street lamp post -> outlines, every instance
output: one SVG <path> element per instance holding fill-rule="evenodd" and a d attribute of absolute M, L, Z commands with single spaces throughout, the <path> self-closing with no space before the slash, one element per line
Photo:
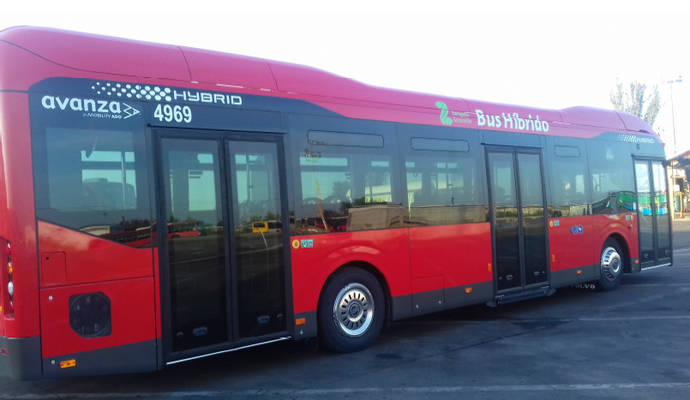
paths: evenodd
<path fill-rule="evenodd" d="M 672 115 L 673 142 L 674 156 L 677 152 L 677 141 L 675 125 L 674 100 L 673 102 L 673 83 L 682 83 L 682 75 L 677 78 L 678 79 L 666 81 L 670 86 L 671 109 Z"/>
<path fill-rule="evenodd" d="M 672 118 L 673 140 L 673 156 L 677 156 L 678 151 L 677 148 L 677 139 L 675 125 L 675 117 L 673 95 L 673 87 L 674 83 L 682 83 L 682 76 L 680 76 L 676 79 L 667 81 L 670 87 L 671 107 Z M 682 219 L 684 210 L 683 201 L 683 194 L 681 190 L 679 198 L 679 210 L 675 210 L 680 212 L 680 216 Z M 675 165 L 671 164 L 672 172 L 672 179 L 675 188 Z M 672 200 L 673 200 L 674 210 L 675 208 L 675 194 Z M 678 163 L 678 161 L 675 162 Z"/>

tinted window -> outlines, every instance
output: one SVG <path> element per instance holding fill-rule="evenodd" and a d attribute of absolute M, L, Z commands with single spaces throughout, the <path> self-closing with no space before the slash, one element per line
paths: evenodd
<path fill-rule="evenodd" d="M 462 140 L 433 139 L 426 138 L 411 138 L 411 148 L 414 150 L 446 151 L 457 152 L 465 152 L 469 151 L 469 142 Z"/>
<path fill-rule="evenodd" d="M 554 156 L 550 157 L 549 173 L 550 177 L 551 203 L 549 209 L 549 213 L 551 217 L 581 216 L 588 214 L 589 209 L 586 182 L 586 162 L 585 158 L 580 156 L 580 151 L 578 147 L 572 146 L 555 146 Z"/>
<path fill-rule="evenodd" d="M 301 206 L 298 212 L 296 224 L 296 233 L 334 232 L 378 229 L 402 225 L 402 206 L 392 204 L 392 169 L 390 156 L 384 155 L 360 154 L 355 148 L 350 150 L 336 153 L 318 152 L 309 152 L 299 157 L 301 200 Z"/>
<path fill-rule="evenodd" d="M 580 157 L 580 151 L 578 147 L 574 146 L 566 146 L 556 145 L 555 148 L 555 154 L 560 157 Z"/>
<path fill-rule="evenodd" d="M 480 222 L 486 221 L 487 209 L 483 202 L 484 196 L 480 176 L 483 171 L 478 165 L 477 160 L 471 157 L 455 157 L 432 155 L 408 156 L 405 161 L 407 197 L 409 206 L 407 216 L 408 222 L 414 224 L 435 225 Z"/>
<path fill-rule="evenodd" d="M 623 143 L 600 141 L 587 143 L 589 157 L 592 191 L 592 214 L 606 214 L 635 211 L 634 196 L 633 167 L 629 147 Z"/>
<path fill-rule="evenodd" d="M 284 263 L 281 202 L 277 148 L 275 143 L 238 142 L 228 142 L 228 153 L 232 186 L 231 195 L 231 206 L 234 212 L 234 247 L 231 251 L 235 256 L 236 275 L 239 283 L 238 290 L 239 332 L 242 337 L 258 336 L 285 329 Z"/>
<path fill-rule="evenodd" d="M 136 139 L 131 131 L 80 129 L 48 128 L 35 137 L 34 144 L 37 215 L 41 219 L 94 235 L 137 247 L 150 244 L 150 211 L 146 167 L 147 157 L 144 152 L 143 138 Z"/>
<path fill-rule="evenodd" d="M 360 134 L 339 132 L 319 131 L 310 131 L 308 134 L 308 142 L 311 144 L 320 145 L 343 146 L 368 147 L 383 147 L 383 138 L 381 135 L 371 134 Z"/>
<path fill-rule="evenodd" d="M 162 175 L 169 177 L 163 186 L 164 203 L 166 207 L 167 239 L 170 285 L 172 342 L 173 350 L 178 351 L 222 342 L 227 339 L 225 257 L 226 248 L 222 206 L 220 165 L 217 142 L 186 139 L 162 138 L 161 146 Z"/>

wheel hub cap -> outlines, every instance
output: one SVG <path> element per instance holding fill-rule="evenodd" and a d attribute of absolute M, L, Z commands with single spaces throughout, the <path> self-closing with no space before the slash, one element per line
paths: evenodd
<path fill-rule="evenodd" d="M 620 255 L 616 249 L 612 247 L 608 247 L 602 252 L 601 261 L 601 267 L 602 273 L 607 279 L 611 280 L 615 280 L 619 276 L 621 272 L 622 262 Z"/>
<path fill-rule="evenodd" d="M 360 336 L 365 333 L 373 321 L 374 311 L 374 304 L 372 294 L 364 285 L 357 283 L 351 283 L 342 289 L 336 297 L 333 308 L 333 317 L 334 321 L 344 334 L 351 337 Z"/>

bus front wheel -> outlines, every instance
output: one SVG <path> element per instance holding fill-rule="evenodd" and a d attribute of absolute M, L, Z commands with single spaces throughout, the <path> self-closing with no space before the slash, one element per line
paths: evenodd
<path fill-rule="evenodd" d="M 606 291 L 616 289 L 621 284 L 624 267 L 624 254 L 618 242 L 612 238 L 608 238 L 603 246 L 600 258 L 600 268 L 601 276 L 597 286 L 598 286 L 600 290 Z"/>
<path fill-rule="evenodd" d="M 319 331 L 320 343 L 333 352 L 349 352 L 361 350 L 371 345 L 377 338 L 383 326 L 385 317 L 385 302 L 383 292 L 377 279 L 370 273 L 362 269 L 351 267 L 347 267 L 335 275 L 327 284 L 321 297 L 318 309 Z"/>

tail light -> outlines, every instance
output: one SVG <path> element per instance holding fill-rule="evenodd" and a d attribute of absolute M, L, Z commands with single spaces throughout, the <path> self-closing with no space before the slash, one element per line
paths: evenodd
<path fill-rule="evenodd" d="M 5 315 L 12 315 L 14 312 L 14 288 L 13 277 L 14 273 L 12 255 L 12 249 L 10 241 L 5 241 L 6 245 L 5 253 L 5 265 L 6 271 L 4 271 L 3 275 L 6 275 L 6 290 L 7 294 L 4 300 L 5 306 L 3 311 Z"/>

